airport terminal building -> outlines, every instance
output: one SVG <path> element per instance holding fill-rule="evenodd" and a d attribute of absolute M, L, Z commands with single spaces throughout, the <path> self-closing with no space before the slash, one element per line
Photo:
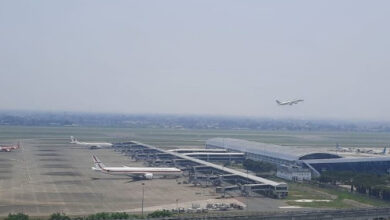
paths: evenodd
<path fill-rule="evenodd" d="M 390 173 L 390 157 L 385 155 L 372 155 L 369 157 L 346 157 L 336 152 L 321 150 L 315 151 L 311 148 L 288 146 L 283 146 L 237 139 L 227 138 L 214 138 L 206 141 L 206 148 L 216 148 L 227 149 L 228 151 L 245 153 L 247 159 L 266 161 L 277 165 L 300 166 L 311 170 L 313 176 L 319 176 L 321 172 L 328 171 L 351 171 L 379 173 Z"/>

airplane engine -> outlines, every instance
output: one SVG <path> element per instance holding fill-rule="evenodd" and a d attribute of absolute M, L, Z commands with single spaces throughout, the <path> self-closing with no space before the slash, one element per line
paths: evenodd
<path fill-rule="evenodd" d="M 153 174 L 151 173 L 147 173 L 144 175 L 145 179 L 151 180 L 153 178 Z"/>

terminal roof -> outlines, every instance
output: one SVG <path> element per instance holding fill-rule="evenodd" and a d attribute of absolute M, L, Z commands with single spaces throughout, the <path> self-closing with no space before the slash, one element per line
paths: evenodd
<path fill-rule="evenodd" d="M 214 138 L 207 140 L 206 145 L 212 147 L 212 146 L 225 148 L 230 150 L 243 152 L 248 153 L 258 154 L 275 158 L 291 161 L 311 159 L 319 159 L 340 158 L 340 155 L 330 153 L 325 151 L 315 151 L 311 148 L 304 147 L 288 146 L 284 146 L 266 143 L 262 143 L 238 139 L 226 138 Z"/>

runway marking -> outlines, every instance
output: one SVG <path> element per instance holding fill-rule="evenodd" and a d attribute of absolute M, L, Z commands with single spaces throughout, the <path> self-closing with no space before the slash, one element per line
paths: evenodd
<path fill-rule="evenodd" d="M 23 163 L 25 167 L 26 175 L 27 173 L 27 178 L 26 187 L 21 187 L 25 190 L 27 189 L 27 185 L 29 187 L 32 193 L 32 197 L 34 198 L 34 202 L 35 208 L 37 213 L 41 213 L 40 206 L 39 208 L 40 203 L 37 198 L 36 191 L 36 190 L 33 183 L 32 185 L 32 178 L 30 173 L 31 173 L 30 167 L 28 163 L 28 160 L 26 160 L 25 153 L 27 151 L 24 147 L 24 143 L 21 148 L 21 151 L 23 159 Z"/>
<path fill-rule="evenodd" d="M 25 167 L 25 168 L 27 175 L 27 184 L 31 182 L 32 179 L 30 173 L 30 169 L 27 163 L 27 161 L 24 154 L 25 148 L 24 149 L 24 144 L 22 144 L 21 147 L 21 152 L 23 156 L 23 160 Z"/>

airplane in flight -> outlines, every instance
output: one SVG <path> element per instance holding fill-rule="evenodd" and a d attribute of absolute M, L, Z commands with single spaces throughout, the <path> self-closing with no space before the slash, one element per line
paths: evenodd
<path fill-rule="evenodd" d="M 89 146 L 91 150 L 92 149 L 96 149 L 108 147 L 112 147 L 113 145 L 112 143 L 104 142 L 98 143 L 100 142 L 81 142 L 77 140 L 77 139 L 72 136 L 70 136 L 71 142 L 69 143 L 74 144 L 86 146 Z"/>
<path fill-rule="evenodd" d="M 118 167 L 107 167 L 102 163 L 98 157 L 94 156 L 92 156 L 93 157 L 94 165 L 96 166 L 92 167 L 92 170 L 100 172 L 107 174 L 116 175 L 124 175 L 136 178 L 141 178 L 146 179 L 148 180 L 153 179 L 154 176 L 178 176 L 182 174 L 182 171 L 179 169 L 171 167 L 130 167 L 126 166 Z"/>
<path fill-rule="evenodd" d="M 3 152 L 10 152 L 16 150 L 20 148 L 20 144 L 19 142 L 15 145 L 4 145 L 0 146 L 0 151 Z"/>
<path fill-rule="evenodd" d="M 288 105 L 299 104 L 297 103 L 302 102 L 305 100 L 301 99 L 296 99 L 294 100 L 282 102 L 278 100 L 276 100 L 276 103 L 279 105 Z"/>

